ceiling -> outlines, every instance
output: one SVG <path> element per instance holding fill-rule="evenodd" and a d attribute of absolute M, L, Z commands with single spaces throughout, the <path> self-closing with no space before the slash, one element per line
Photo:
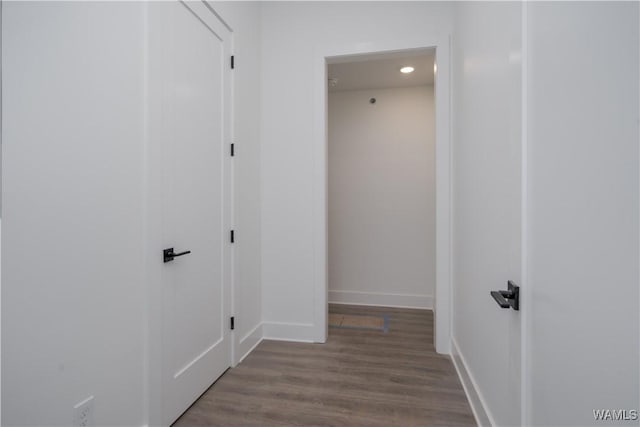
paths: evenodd
<path fill-rule="evenodd" d="M 328 85 L 329 92 L 334 92 L 369 89 L 376 89 L 432 85 L 434 81 L 434 67 L 435 49 L 424 49 L 419 50 L 345 57 L 331 59 L 328 68 L 328 79 L 337 79 L 336 86 Z M 416 70 L 409 74 L 404 74 L 399 71 L 404 66 L 413 66 Z"/>

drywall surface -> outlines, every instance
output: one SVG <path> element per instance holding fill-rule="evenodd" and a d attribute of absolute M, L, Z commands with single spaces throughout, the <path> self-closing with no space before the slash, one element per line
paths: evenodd
<path fill-rule="evenodd" d="M 265 322 L 277 325 L 280 338 L 314 340 L 314 269 L 323 267 L 314 265 L 313 156 L 314 86 L 315 51 L 320 46 L 339 43 L 346 46 L 362 46 L 391 41 L 400 44 L 409 37 L 412 41 L 419 36 L 428 39 L 434 35 L 447 35 L 451 32 L 452 13 L 450 4 L 433 2 L 267 2 L 262 5 L 262 138 L 261 142 L 262 212 L 262 263 L 263 315 Z"/>
<path fill-rule="evenodd" d="M 235 332 L 236 350 L 235 359 L 242 357 L 255 345 L 262 335 L 260 327 L 262 321 L 261 286 L 261 240 L 260 229 L 261 225 L 260 186 L 260 121 L 261 95 L 260 64 L 261 6 L 259 2 L 214 2 L 213 6 L 223 19 L 231 27 L 233 34 L 233 50 L 235 57 L 235 67 L 232 73 L 233 83 L 234 134 L 233 142 L 235 147 L 234 168 L 234 224 L 235 234 L 234 257 L 234 284 Z"/>
<path fill-rule="evenodd" d="M 529 168 L 530 192 L 529 255 L 532 317 L 530 333 L 531 387 L 529 424 L 541 426 L 622 424 L 637 425 L 638 421 L 595 421 L 593 409 L 639 410 L 639 225 L 639 6 L 637 2 L 530 3 L 528 28 L 529 50 Z"/>
<path fill-rule="evenodd" d="M 38 3 L 19 2 L 3 4 L 3 152 L 4 158 L 2 260 L 2 425 L 72 425 L 74 404 L 94 395 L 94 425 L 142 425 L 144 421 L 144 352 L 143 206 L 144 71 L 144 6 L 140 3 Z"/>
<path fill-rule="evenodd" d="M 12 230 L 1 237 L 5 252 L 2 276 L 2 347 L 12 349 L 2 354 L 3 375 L 3 423 L 9 425 L 71 425 L 74 405 L 91 395 L 95 396 L 95 425 L 142 425 L 147 417 L 145 394 L 151 391 L 146 383 L 144 246 L 145 32 L 145 5 L 138 3 L 15 3 L 3 6 L 3 114 L 4 195 L 6 222 Z M 239 238 L 235 250 L 236 314 L 236 359 L 244 355 L 261 337 L 259 150 L 260 68 L 260 6 L 255 3 L 216 3 L 216 9 L 234 32 L 234 51 L 240 56 L 234 76 L 235 141 L 236 145 L 235 186 L 235 215 Z"/>
<path fill-rule="evenodd" d="M 329 302 L 335 302 L 432 308 L 435 280 L 435 165 L 434 96 L 433 85 L 406 88 L 347 91 L 330 93 L 328 99 L 328 192 Z M 372 97 L 376 102 L 370 103 Z"/>
<path fill-rule="evenodd" d="M 498 425 L 520 426 L 520 313 L 510 309 L 501 309 L 490 296 L 490 290 L 507 289 L 507 280 L 521 283 L 521 61 L 521 5 L 513 2 L 466 2 L 456 4 L 456 25 L 453 41 L 453 228 L 453 296 L 453 340 L 483 403 L 475 408 L 480 421 Z"/>
<path fill-rule="evenodd" d="M 5 5 L 4 86 L 13 88 L 5 93 L 5 120 L 12 123 L 4 131 L 6 163 L 5 199 L 12 207 L 6 212 L 13 232 L 4 234 L 2 243 L 12 255 L 4 258 L 5 265 L 12 264 L 3 273 L 3 335 L 3 343 L 14 350 L 3 354 L 3 368 L 13 374 L 3 376 L 3 422 L 12 425 L 70 425 L 73 405 L 91 395 L 95 396 L 95 424 L 132 425 L 144 423 L 144 358 L 145 290 L 143 286 L 143 253 L 144 29 L 144 6 L 140 4 L 34 4 Z M 235 110 L 235 216 L 239 239 L 235 249 L 235 274 L 236 342 L 236 358 L 242 357 L 261 337 L 260 262 L 259 61 L 260 5 L 248 3 L 215 3 L 215 7 L 234 32 L 234 49 L 240 60 L 234 74 Z M 34 400 L 45 403 L 32 406 Z M 115 37 L 112 28 L 119 27 Z"/>

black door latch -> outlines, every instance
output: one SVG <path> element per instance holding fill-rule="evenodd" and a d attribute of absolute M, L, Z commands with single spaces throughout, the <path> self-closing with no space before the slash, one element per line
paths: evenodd
<path fill-rule="evenodd" d="M 517 311 L 519 311 L 519 286 L 515 285 L 512 281 L 508 281 L 508 290 L 491 291 L 490 294 L 501 308 L 512 308 Z"/>
<path fill-rule="evenodd" d="M 163 262 L 166 263 L 174 260 L 175 257 L 177 257 L 189 254 L 192 252 L 190 250 L 179 253 L 174 253 L 174 248 L 168 248 L 163 250 Z"/>

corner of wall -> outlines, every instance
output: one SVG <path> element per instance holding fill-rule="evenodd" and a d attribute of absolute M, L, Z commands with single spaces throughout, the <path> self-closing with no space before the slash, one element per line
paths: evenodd
<path fill-rule="evenodd" d="M 240 363 L 262 342 L 263 338 L 263 323 L 261 322 L 242 338 L 238 341 L 236 365 Z"/>

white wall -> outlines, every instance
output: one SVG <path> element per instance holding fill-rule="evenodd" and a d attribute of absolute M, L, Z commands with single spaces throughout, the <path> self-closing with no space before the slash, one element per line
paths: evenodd
<path fill-rule="evenodd" d="M 531 3 L 528 26 L 529 52 L 529 176 L 530 184 L 529 263 L 531 291 L 530 358 L 531 412 L 529 422 L 533 425 L 603 425 L 594 420 L 592 409 L 640 409 L 639 334 L 639 136 L 639 6 L 637 2 L 622 3 L 608 2 L 580 3 Z"/>
<path fill-rule="evenodd" d="M 95 396 L 95 423 L 101 425 L 141 425 L 144 421 L 144 363 L 143 208 L 142 141 L 144 136 L 143 7 L 140 3 L 16 3 L 3 3 L 3 152 L 4 158 L 2 260 L 2 389 L 3 425 L 71 425 L 74 405 L 90 395 Z"/>
<path fill-rule="evenodd" d="M 269 2 L 263 4 L 262 25 L 262 146 L 261 150 L 262 204 L 262 263 L 263 313 L 267 337 L 314 340 L 314 269 L 321 267 L 314 265 L 313 162 L 314 79 L 315 51 L 326 43 L 366 46 L 372 43 L 395 42 L 401 44 L 404 40 L 450 33 L 452 18 L 450 4 L 430 2 Z"/>
<path fill-rule="evenodd" d="M 329 301 L 333 302 L 423 308 L 432 308 L 435 280 L 435 162 L 434 99 L 433 86 L 334 92 L 328 96 L 328 192 Z M 368 102 L 373 96 L 378 101 L 374 104 Z"/>
<path fill-rule="evenodd" d="M 453 345 L 455 360 L 461 370 L 479 421 L 483 425 L 520 425 L 520 311 L 500 309 L 490 296 L 490 291 L 507 288 L 507 279 L 521 285 L 521 148 L 521 25 L 521 4 L 513 2 L 466 2 L 456 4 L 456 27 L 453 42 L 453 273 Z"/>
<path fill-rule="evenodd" d="M 260 50 L 261 23 L 260 19 L 261 7 L 260 2 L 216 2 L 212 5 L 233 30 L 233 49 L 235 57 L 235 68 L 233 72 L 234 89 L 234 136 L 235 150 L 234 167 L 235 171 L 234 180 L 234 213 L 236 236 L 234 248 L 234 304 L 236 319 L 235 339 L 237 344 L 236 351 L 236 360 L 244 356 L 258 341 L 262 336 L 261 324 L 262 320 L 261 254 L 260 153 L 261 63 Z"/>
<path fill-rule="evenodd" d="M 516 244 L 507 252 L 500 252 L 497 238 L 508 229 L 514 243 L 523 235 L 523 331 L 524 425 L 602 425 L 594 419 L 592 409 L 637 409 L 640 401 L 639 384 L 639 215 L 639 8 L 637 3 L 594 2 L 535 3 L 525 6 L 524 59 L 527 65 L 522 69 L 518 33 L 522 34 L 519 4 L 458 4 L 454 48 L 454 345 L 463 358 L 467 381 L 482 424 L 518 425 L 510 410 L 521 396 L 500 378 L 517 373 L 519 356 L 515 339 L 520 325 L 514 312 L 489 309 L 488 291 L 498 278 L 486 274 L 511 264 L 510 276 L 518 277 Z M 524 167 L 523 211 L 504 205 L 518 188 L 505 184 L 518 182 L 517 165 Z M 508 218 L 519 218 L 523 223 L 520 236 Z M 524 139 L 516 132 L 522 121 Z M 524 143 L 523 163 L 517 159 Z M 524 87 L 517 80 L 520 72 Z"/>
<path fill-rule="evenodd" d="M 155 349 L 146 347 L 148 333 L 156 333 L 158 328 L 147 324 L 148 294 L 145 277 L 145 64 L 145 5 L 141 3 L 19 3 L 3 4 L 3 95 L 4 215 L 2 288 L 2 389 L 3 425 L 71 425 L 74 405 L 90 395 L 95 395 L 95 425 L 143 425 L 156 409 L 157 387 L 147 358 Z M 236 358 L 242 357 L 261 337 L 259 146 L 260 90 L 260 6 L 255 3 L 215 3 L 216 10 L 233 30 L 237 65 L 234 75 L 234 129 L 236 146 L 234 207 L 238 237 L 235 253 Z"/>

